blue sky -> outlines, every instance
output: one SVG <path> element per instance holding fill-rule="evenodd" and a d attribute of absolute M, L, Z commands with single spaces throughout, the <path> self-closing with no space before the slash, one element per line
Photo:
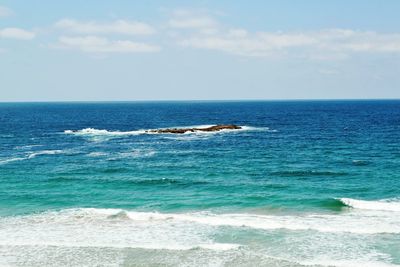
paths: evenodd
<path fill-rule="evenodd" d="M 377 1 L 339 0 L 331 1 L 295 0 L 265 1 L 152 1 L 104 0 L 32 1 L 12 0 L 0 2 L 0 101 L 50 101 L 163 100 L 258 99 L 309 99 L 400 98 L 400 1 L 394 0 Z"/>

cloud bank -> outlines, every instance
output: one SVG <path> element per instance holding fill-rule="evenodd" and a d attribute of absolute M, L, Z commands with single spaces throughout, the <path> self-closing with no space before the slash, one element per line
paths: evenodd
<path fill-rule="evenodd" d="M 157 52 L 161 50 L 163 45 L 199 50 L 212 50 L 238 56 L 255 57 L 284 57 L 326 60 L 347 58 L 359 53 L 392 54 L 400 54 L 400 33 L 383 33 L 371 31 L 362 31 L 351 29 L 325 29 L 310 31 L 253 31 L 249 29 L 224 24 L 219 16 L 208 12 L 179 9 L 172 12 L 158 27 L 146 22 L 133 20 L 119 19 L 109 21 L 81 20 L 66 18 L 56 21 L 51 28 L 55 42 L 49 47 L 56 48 L 62 48 L 93 53 L 142 53 Z M 36 37 L 35 32 L 13 27 L 0 29 L 0 38 L 23 40 L 30 40 Z M 0 5 L 0 17 L 9 15 L 12 11 Z"/>
<path fill-rule="evenodd" d="M 182 15 L 173 15 L 168 24 L 171 29 L 178 30 L 174 36 L 176 44 L 182 47 L 197 49 L 215 50 L 235 55 L 258 57 L 285 56 L 302 57 L 324 59 L 341 58 L 346 57 L 354 53 L 400 53 L 400 33 L 381 33 L 370 31 L 358 31 L 350 29 L 325 29 L 317 31 L 286 32 L 278 31 L 261 31 L 253 32 L 247 29 L 231 27 L 224 25 L 213 18 L 205 15 L 186 14 Z M 190 29 L 190 31 L 181 32 L 179 29 Z"/>

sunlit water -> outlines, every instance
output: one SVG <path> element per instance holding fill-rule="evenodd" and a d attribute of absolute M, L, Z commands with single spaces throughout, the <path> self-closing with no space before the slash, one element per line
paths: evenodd
<path fill-rule="evenodd" d="M 332 101 L 304 102 L 207 102 L 117 103 L 0 104 L 0 266 L 391 266 L 400 265 L 400 101 Z M 183 127 L 234 123 L 243 127 L 239 130 L 225 130 L 217 133 L 149 134 L 145 130 L 169 127 Z"/>

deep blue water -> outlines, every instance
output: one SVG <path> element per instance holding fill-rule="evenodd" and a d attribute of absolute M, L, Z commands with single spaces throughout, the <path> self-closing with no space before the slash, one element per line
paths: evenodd
<path fill-rule="evenodd" d="M 20 266 L 57 265 L 73 261 L 64 255 L 96 255 L 90 262 L 77 262 L 78 265 L 151 265 L 162 263 L 167 265 L 211 265 L 217 258 L 223 266 L 241 265 L 290 266 L 313 264 L 347 266 L 366 264 L 400 265 L 400 101 L 302 101 L 276 102 L 143 102 L 119 103 L 0 103 L 0 237 L 0 255 L 5 259 L 4 264 Z M 169 134 L 146 134 L 143 130 L 216 124 L 236 124 L 244 127 L 240 130 L 213 133 Z M 139 254 L 144 262 L 135 262 Z M 158 258 L 148 251 L 157 251 Z M 108 255 L 107 259 L 97 255 Z"/>

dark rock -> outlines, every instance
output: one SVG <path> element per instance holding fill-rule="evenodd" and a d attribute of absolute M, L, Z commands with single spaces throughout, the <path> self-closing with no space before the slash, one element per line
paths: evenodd
<path fill-rule="evenodd" d="M 214 125 L 216 126 L 212 126 L 204 128 L 173 128 L 163 129 L 149 130 L 146 132 L 153 133 L 162 133 L 183 134 L 187 132 L 195 132 L 199 131 L 204 132 L 215 132 L 223 130 L 228 129 L 228 130 L 241 129 L 242 127 L 235 125 Z"/>

